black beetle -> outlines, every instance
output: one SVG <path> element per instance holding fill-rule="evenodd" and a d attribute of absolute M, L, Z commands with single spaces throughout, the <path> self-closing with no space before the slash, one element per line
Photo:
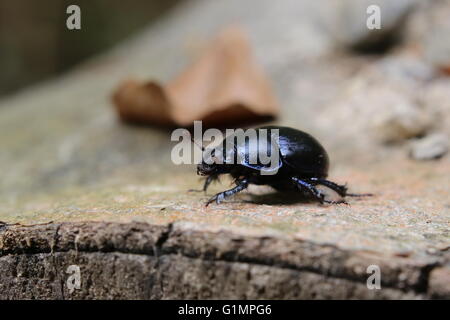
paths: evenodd
<path fill-rule="evenodd" d="M 297 189 L 308 193 L 321 203 L 345 203 L 344 196 L 363 196 L 371 194 L 348 194 L 346 186 L 337 184 L 326 179 L 328 174 L 329 160 L 326 150 L 314 137 L 302 131 L 287 127 L 275 126 L 265 126 L 255 129 L 258 134 L 255 139 L 249 138 L 240 143 L 236 142 L 237 138 L 233 135 L 226 137 L 227 141 L 231 141 L 233 156 L 229 158 L 229 151 L 225 150 L 227 144 L 223 143 L 223 152 L 217 156 L 212 148 L 203 151 L 215 158 L 213 163 L 206 161 L 204 156 L 201 164 L 197 165 L 197 174 L 207 177 L 202 190 L 206 191 L 211 182 L 218 179 L 219 175 L 229 174 L 235 179 L 236 187 L 219 193 L 208 200 L 207 206 L 214 201 L 218 204 L 224 199 L 247 188 L 249 184 L 268 185 L 280 191 L 293 190 Z M 267 150 L 263 150 L 268 156 L 272 152 L 279 152 L 279 160 L 275 174 L 262 174 L 262 170 L 268 170 L 267 166 L 260 163 L 250 164 L 249 159 L 249 152 L 252 144 L 257 144 L 260 136 L 261 129 L 266 129 L 268 141 L 266 145 Z M 315 187 L 321 184 L 337 192 L 343 199 L 337 201 L 325 200 L 325 194 Z M 278 129 L 278 138 L 275 146 L 270 137 L 273 129 Z"/>

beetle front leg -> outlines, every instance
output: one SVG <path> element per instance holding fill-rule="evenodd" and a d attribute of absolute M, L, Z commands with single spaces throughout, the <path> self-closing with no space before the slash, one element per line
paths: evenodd
<path fill-rule="evenodd" d="M 197 189 L 189 189 L 188 192 L 202 192 L 202 191 L 206 193 L 207 190 L 212 181 L 216 180 L 217 178 L 217 176 L 215 176 L 211 175 L 207 177 L 204 183 L 203 188 L 199 190 Z"/>
<path fill-rule="evenodd" d="M 206 204 L 206 207 L 211 203 L 215 201 L 218 204 L 223 200 L 226 198 L 231 196 L 247 188 L 248 187 L 248 183 L 247 179 L 243 179 L 243 180 L 236 181 L 237 186 L 233 188 L 219 193 L 215 195 L 208 200 Z"/>

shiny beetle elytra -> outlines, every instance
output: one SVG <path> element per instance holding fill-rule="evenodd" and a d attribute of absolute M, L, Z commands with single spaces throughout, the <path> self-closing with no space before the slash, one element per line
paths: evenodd
<path fill-rule="evenodd" d="M 249 184 L 268 185 L 280 191 L 293 190 L 299 190 L 307 192 L 321 203 L 345 203 L 344 196 L 367 196 L 371 194 L 348 194 L 346 186 L 337 184 L 326 179 L 328 174 L 329 159 L 326 151 L 316 139 L 307 133 L 289 127 L 267 126 L 254 129 L 258 132 L 265 128 L 270 133 L 273 129 L 277 129 L 278 137 L 275 148 L 269 140 L 267 146 L 272 152 L 279 152 L 279 162 L 276 174 L 270 175 L 263 175 L 260 170 L 265 168 L 261 163 L 250 164 L 248 154 L 249 146 L 258 142 L 259 135 L 254 139 L 248 139 L 240 143 L 233 136 L 229 136 L 225 139 L 232 138 L 234 155 L 244 155 L 240 161 L 236 161 L 236 156 L 231 162 L 225 155 L 225 143 L 223 143 L 224 151 L 219 155 L 215 155 L 220 160 L 210 164 L 203 158 L 202 163 L 197 166 L 197 174 L 207 177 L 202 191 L 206 191 L 211 182 L 218 179 L 221 174 L 229 174 L 234 178 L 236 186 L 231 189 L 218 193 L 208 200 L 207 205 L 214 201 L 218 204 L 224 199 L 247 188 Z M 319 184 L 331 189 L 341 196 L 341 200 L 337 201 L 326 200 L 323 192 L 315 187 Z M 208 149 L 203 151 L 213 155 L 215 151 Z"/>

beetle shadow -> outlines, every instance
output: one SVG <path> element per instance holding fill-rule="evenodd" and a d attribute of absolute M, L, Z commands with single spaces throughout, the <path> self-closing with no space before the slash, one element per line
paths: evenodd
<path fill-rule="evenodd" d="M 313 199 L 310 195 L 296 191 L 274 191 L 266 194 L 248 194 L 250 198 L 249 200 L 245 200 L 245 202 L 254 204 L 263 205 L 263 204 L 270 205 L 289 205 L 298 204 L 313 203 L 318 201 Z"/>

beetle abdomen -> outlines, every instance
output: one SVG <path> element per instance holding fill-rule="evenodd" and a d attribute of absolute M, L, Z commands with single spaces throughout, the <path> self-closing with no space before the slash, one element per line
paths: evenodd
<path fill-rule="evenodd" d="M 322 177 L 326 177 L 328 173 L 329 163 L 328 154 L 321 144 L 313 137 L 307 133 L 302 131 L 286 127 L 268 126 L 260 129 L 279 129 L 279 149 L 283 164 L 288 166 L 292 169 L 294 173 L 300 176 Z"/>

